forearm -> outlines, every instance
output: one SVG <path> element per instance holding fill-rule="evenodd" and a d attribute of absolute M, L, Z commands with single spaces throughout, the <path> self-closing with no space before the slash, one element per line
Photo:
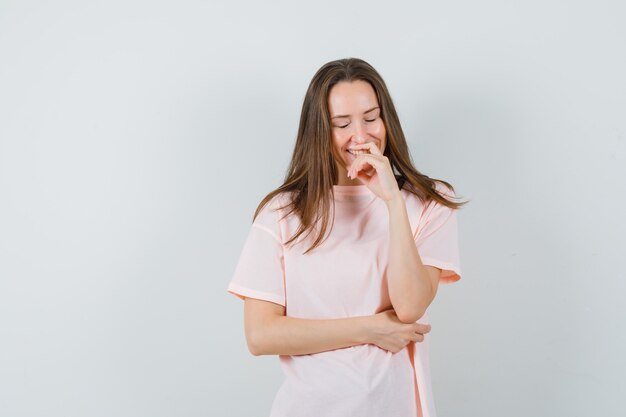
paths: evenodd
<path fill-rule="evenodd" d="M 404 200 L 399 193 L 397 196 L 387 202 L 389 213 L 390 230 L 389 243 L 389 261 L 387 277 L 390 300 L 399 319 L 406 323 L 412 323 L 419 319 L 424 313 L 434 297 L 434 292 L 427 272 L 419 255 L 412 233 Z"/>
<path fill-rule="evenodd" d="M 258 331 L 254 341 L 254 355 L 299 355 L 315 353 L 369 343 L 369 328 L 368 324 L 370 316 L 362 316 L 332 319 L 304 319 L 285 316 L 277 316 L 271 320 L 262 328 Z"/>

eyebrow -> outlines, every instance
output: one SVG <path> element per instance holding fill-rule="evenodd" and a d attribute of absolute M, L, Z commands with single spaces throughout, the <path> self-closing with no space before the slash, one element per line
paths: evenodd
<path fill-rule="evenodd" d="M 350 117 L 348 116 L 350 115 L 336 115 L 338 116 L 331 117 L 331 119 L 340 118 Z M 368 110 L 363 113 L 364 114 L 368 113 L 374 110 L 380 108 L 377 106 Z"/>

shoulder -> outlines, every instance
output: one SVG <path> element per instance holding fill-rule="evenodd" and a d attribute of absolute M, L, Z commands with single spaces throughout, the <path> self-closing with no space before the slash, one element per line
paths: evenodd
<path fill-rule="evenodd" d="M 291 201 L 290 194 L 283 192 L 272 197 L 259 211 L 253 222 L 253 226 L 255 226 L 265 230 L 273 234 L 276 238 L 280 240 L 281 223 L 285 220 L 283 218 L 285 214 L 289 212 L 289 205 Z"/>
<path fill-rule="evenodd" d="M 424 225 L 432 225 L 428 227 L 436 228 L 456 218 L 456 209 L 451 207 L 436 200 L 432 199 L 424 206 L 421 218 L 421 223 Z M 454 201 L 456 195 L 452 188 L 444 184 L 437 181 L 436 184 L 436 191 L 445 199 L 449 201 Z"/>
<path fill-rule="evenodd" d="M 452 198 L 456 197 L 455 193 L 452 188 L 439 181 L 435 181 L 435 187 L 438 193 L 442 195 L 446 198 Z"/>
<path fill-rule="evenodd" d="M 405 200 L 406 205 L 409 212 L 414 209 L 420 211 L 426 205 L 422 198 L 415 193 L 409 190 L 409 186 L 405 184 L 401 189 L 401 194 Z"/>
<path fill-rule="evenodd" d="M 292 192 L 281 192 L 271 198 L 263 208 L 262 211 L 266 213 L 272 213 L 271 216 L 280 218 L 284 213 L 288 212 L 292 201 Z"/>
<path fill-rule="evenodd" d="M 453 211 L 452 209 L 436 200 L 432 199 L 424 200 L 421 197 L 410 191 L 404 186 L 401 191 L 405 199 L 405 203 L 409 217 L 416 217 L 419 219 L 419 223 L 424 223 L 434 216 L 438 216 L 445 212 Z M 443 197 L 449 200 L 452 200 L 456 197 L 455 192 L 451 188 L 439 181 L 435 181 L 435 191 Z"/>
<path fill-rule="evenodd" d="M 429 198 L 428 201 L 423 201 L 423 199 L 414 193 L 409 190 L 407 184 L 400 190 L 406 200 L 417 200 L 421 202 L 425 206 L 437 204 L 442 204 L 434 200 Z M 439 181 L 435 181 L 435 191 L 442 196 L 447 199 L 453 199 L 456 197 L 455 193 L 452 188 Z"/>

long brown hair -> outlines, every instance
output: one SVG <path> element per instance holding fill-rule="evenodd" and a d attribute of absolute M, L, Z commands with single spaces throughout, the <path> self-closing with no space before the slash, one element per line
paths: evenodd
<path fill-rule="evenodd" d="M 254 213 L 253 221 L 265 205 L 278 195 L 284 192 L 291 194 L 290 203 L 278 209 L 292 208 L 285 216 L 295 211 L 300 219 L 300 226 L 294 235 L 284 245 L 290 245 L 304 232 L 308 236 L 321 219 L 321 228 L 312 246 L 304 254 L 320 245 L 328 227 L 331 204 L 334 224 L 334 204 L 333 185 L 338 183 L 338 174 L 334 159 L 340 160 L 332 144 L 330 117 L 328 107 L 328 96 L 332 87 L 340 81 L 350 82 L 360 80 L 368 82 L 374 89 L 381 111 L 381 115 L 386 131 L 386 145 L 383 153 L 389 160 L 400 189 L 404 188 L 414 194 L 424 202 L 434 200 L 451 208 L 458 209 L 468 202 L 456 202 L 448 200 L 437 192 L 435 182 L 439 181 L 454 191 L 454 189 L 448 182 L 429 177 L 421 173 L 414 167 L 401 125 L 390 95 L 382 78 L 372 66 L 363 60 L 356 58 L 346 58 L 326 63 L 316 72 L 307 89 L 302 108 L 297 136 L 291 160 L 283 184 L 264 197 Z"/>

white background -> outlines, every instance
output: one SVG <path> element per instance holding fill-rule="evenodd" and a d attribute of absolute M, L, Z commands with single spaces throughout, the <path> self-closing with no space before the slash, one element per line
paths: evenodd
<path fill-rule="evenodd" d="M 259 201 L 282 182 L 293 147 L 304 93 L 313 74 L 327 61 L 347 57 L 364 58 L 380 72 L 390 89 L 419 171 L 449 181 L 469 204 L 459 212 L 462 280 L 440 290 L 431 310 L 431 368 L 439 416 L 623 416 L 626 366 L 625 275 L 620 262 L 625 252 L 626 130 L 626 7 L 621 1 L 502 1 L 312 2 L 106 1 L 1 1 L 0 11 L 0 416 L 84 417 L 89 416 L 266 416 L 282 377 L 277 356 L 253 357 L 247 350 L 243 330 L 243 302 L 225 291 Z"/>

